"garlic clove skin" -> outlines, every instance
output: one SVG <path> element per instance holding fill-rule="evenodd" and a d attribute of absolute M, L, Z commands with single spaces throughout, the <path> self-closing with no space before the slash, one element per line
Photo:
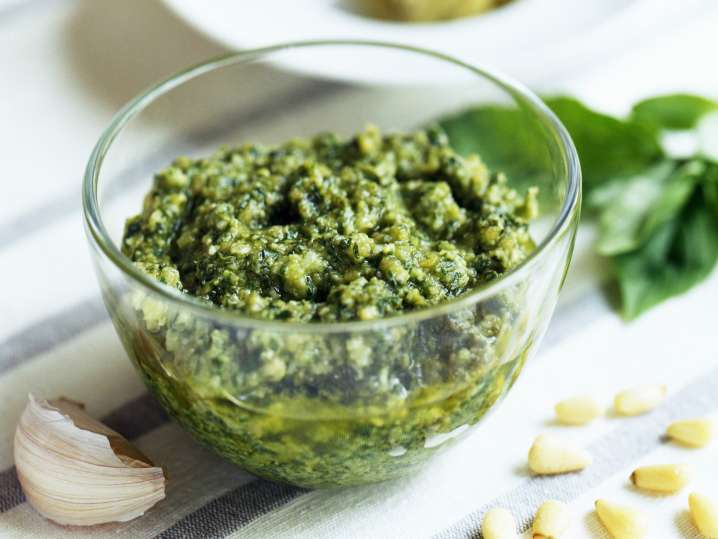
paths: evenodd
<path fill-rule="evenodd" d="M 29 395 L 28 403 L 19 421 L 14 440 L 14 456 L 18 478 L 29 503 L 41 514 L 51 520 L 64 525 L 87 525 L 128 521 L 140 516 L 165 497 L 165 477 L 162 468 L 154 466 L 151 461 L 119 434 L 88 415 L 78 403 L 65 399 L 45 400 Z"/>

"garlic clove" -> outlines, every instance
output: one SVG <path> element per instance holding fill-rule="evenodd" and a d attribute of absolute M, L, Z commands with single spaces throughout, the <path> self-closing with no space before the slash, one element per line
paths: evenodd
<path fill-rule="evenodd" d="M 80 404 L 63 398 L 48 401 L 30 396 L 16 430 L 14 442 L 14 455 L 18 478 L 29 503 L 40 513 L 51 520 L 64 525 L 90 525 L 111 522 L 124 522 L 140 516 L 165 497 L 165 477 L 162 468 L 154 466 L 151 461 L 118 433 L 88 415 Z"/>

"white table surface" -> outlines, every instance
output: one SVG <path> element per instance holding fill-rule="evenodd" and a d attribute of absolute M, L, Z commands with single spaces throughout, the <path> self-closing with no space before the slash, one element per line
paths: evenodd
<path fill-rule="evenodd" d="M 649 511 L 653 525 L 650 537 L 698 537 L 685 513 L 686 494 L 652 499 L 626 487 L 626 477 L 637 463 L 682 460 L 696 463 L 696 486 L 718 497 L 718 453 L 715 448 L 689 453 L 656 440 L 667 419 L 684 414 L 706 414 L 718 411 L 715 314 L 718 274 L 685 296 L 668 302 L 631 325 L 623 324 L 606 304 L 596 287 L 604 266 L 590 254 L 590 231 L 581 231 L 576 258 L 555 319 L 538 357 L 528 366 L 507 400 L 478 433 L 441 457 L 416 478 L 372 487 L 305 494 L 278 490 L 276 508 L 255 510 L 238 516 L 227 509 L 251 500 L 252 488 L 268 488 L 199 447 L 174 425 L 161 421 L 137 440 L 143 449 L 174 472 L 167 500 L 136 522 L 95 531 L 63 529 L 40 518 L 26 503 L 3 501 L 4 481 L 12 481 L 12 432 L 29 390 L 47 396 L 64 394 L 85 402 L 92 414 L 103 416 L 144 394 L 100 306 L 81 227 L 79 188 L 85 162 L 97 137 L 119 107 L 142 88 L 184 66 L 220 52 L 222 48 L 193 33 L 155 0 L 2 0 L 0 8 L 0 280 L 0 537 L 61 536 L 193 537 L 197 536 L 286 537 L 426 537 L 442 533 L 447 537 L 470 537 L 482 509 L 500 499 L 525 520 L 541 492 L 568 500 L 575 518 L 569 537 L 606 537 L 590 509 L 597 496 L 626 502 Z M 644 46 L 560 80 L 545 81 L 538 90 L 573 93 L 608 111 L 622 113 L 638 98 L 663 92 L 690 91 L 718 97 L 718 9 L 708 16 L 651 39 Z M 611 457 L 581 484 L 532 484 L 524 470 L 525 454 L 532 437 L 544 430 L 566 432 L 546 423 L 558 398 L 588 389 L 607 399 L 618 389 L 646 381 L 668 382 L 672 397 L 662 410 L 633 422 L 607 419 L 590 428 L 571 430 L 568 435 Z M 276 92 L 291 91 L 291 81 L 278 80 Z"/>

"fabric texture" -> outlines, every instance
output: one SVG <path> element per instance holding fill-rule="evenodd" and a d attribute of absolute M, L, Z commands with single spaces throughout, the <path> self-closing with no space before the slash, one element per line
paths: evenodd
<path fill-rule="evenodd" d="M 582 228 L 569 279 L 545 340 L 508 396 L 474 433 L 438 456 L 417 475 L 396 481 L 356 488 L 310 491 L 258 479 L 228 463 L 195 442 L 165 415 L 141 384 L 123 350 L 102 305 L 81 228 L 78 180 L 95 139 L 120 105 L 147 84 L 179 68 L 220 51 L 217 46 L 193 34 L 154 1 L 26 0 L 0 12 L 0 147 L 4 148 L 0 227 L 0 486 L 0 537 L 258 538 L 476 538 L 484 511 L 499 504 L 511 510 L 525 533 L 537 506 L 548 497 L 568 502 L 574 522 L 567 537 L 608 538 L 592 509 L 597 497 L 625 503 L 649 513 L 652 538 L 699 538 L 687 512 L 687 493 L 695 490 L 718 496 L 718 443 L 692 451 L 664 441 L 665 426 L 675 419 L 718 414 L 718 372 L 715 316 L 718 276 L 627 325 L 616 316 L 600 286 L 606 266 L 591 254 L 592 230 Z M 138 520 L 86 529 L 60 527 L 42 518 L 26 502 L 13 467 L 12 444 L 15 426 L 30 393 L 48 397 L 63 395 L 84 402 L 89 412 L 129 438 L 168 472 L 167 498 Z M 681 63 L 677 43 L 696 47 L 702 34 L 713 40 L 716 17 L 663 43 L 662 53 L 643 51 L 588 76 L 564 83 L 561 88 L 621 111 L 631 99 L 680 79 L 690 83 L 707 80 L 705 70 L 696 75 Z M 667 383 L 670 395 L 656 411 L 633 419 L 608 416 L 584 427 L 560 427 L 553 422 L 553 405 L 563 397 L 591 392 L 608 405 L 616 391 L 643 383 Z M 532 477 L 526 467 L 526 454 L 534 436 L 547 431 L 586 446 L 595 461 L 585 472 L 550 478 Z M 275 72 L 271 90 L 285 96 L 283 110 L 266 110 L 261 103 L 245 103 L 237 118 L 259 130 L 268 114 L 294 114 L 309 100 L 326 102 L 325 114 L 339 114 L 358 105 L 334 85 L 306 88 Z M 694 468 L 691 486 L 674 496 L 647 495 L 630 486 L 628 476 L 637 465 L 686 461 Z M 620 96 L 607 95 L 599 83 L 608 79 L 625 81 Z M 119 28 L 94 26 L 103 14 Z M 125 64 L 104 65 L 109 55 Z M 657 80 L 646 76 L 652 64 Z"/>

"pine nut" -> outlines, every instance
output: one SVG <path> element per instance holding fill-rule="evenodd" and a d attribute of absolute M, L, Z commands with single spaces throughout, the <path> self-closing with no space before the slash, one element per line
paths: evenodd
<path fill-rule="evenodd" d="M 648 528 L 648 521 L 644 514 L 630 507 L 612 503 L 605 500 L 596 500 L 595 507 L 599 519 L 614 539 L 640 539 L 646 536 Z"/>
<path fill-rule="evenodd" d="M 668 493 L 672 493 L 678 491 L 686 485 L 689 479 L 689 470 L 686 465 L 678 464 L 668 464 L 664 465 L 656 465 L 640 467 L 635 470 L 630 477 L 633 484 L 639 488 L 649 490 Z"/>
<path fill-rule="evenodd" d="M 714 431 L 714 425 L 711 419 L 696 419 L 682 420 L 671 423 L 667 430 L 667 436 L 672 439 L 685 445 L 693 447 L 702 447 L 706 445 L 711 441 Z"/>
<path fill-rule="evenodd" d="M 569 528 L 570 522 L 570 514 L 566 505 L 556 500 L 548 500 L 539 507 L 532 526 L 533 539 L 553 539 L 557 538 Z"/>
<path fill-rule="evenodd" d="M 718 504 L 708 497 L 704 495 L 692 492 L 689 496 L 689 508 L 694 522 L 701 534 L 710 539 L 718 539 Z"/>
<path fill-rule="evenodd" d="M 660 403 L 667 393 L 667 389 L 665 385 L 655 385 L 651 386 L 642 386 L 629 389 L 621 392 L 616 395 L 614 401 L 614 407 L 616 412 L 621 415 L 630 416 L 642 414 L 652 410 Z"/>
<path fill-rule="evenodd" d="M 568 425 L 583 425 L 595 419 L 605 413 L 603 408 L 592 396 L 577 396 L 560 401 L 556 404 L 555 409 L 558 422 Z"/>
<path fill-rule="evenodd" d="M 484 539 L 517 539 L 517 533 L 515 521 L 511 513 L 506 509 L 500 507 L 496 507 L 487 511 L 483 519 L 482 526 L 482 534 Z"/>
<path fill-rule="evenodd" d="M 528 462 L 530 470 L 537 474 L 557 474 L 581 470 L 592 462 L 591 456 L 583 449 L 553 436 L 547 435 L 539 435 L 533 442 L 528 455 Z"/>

